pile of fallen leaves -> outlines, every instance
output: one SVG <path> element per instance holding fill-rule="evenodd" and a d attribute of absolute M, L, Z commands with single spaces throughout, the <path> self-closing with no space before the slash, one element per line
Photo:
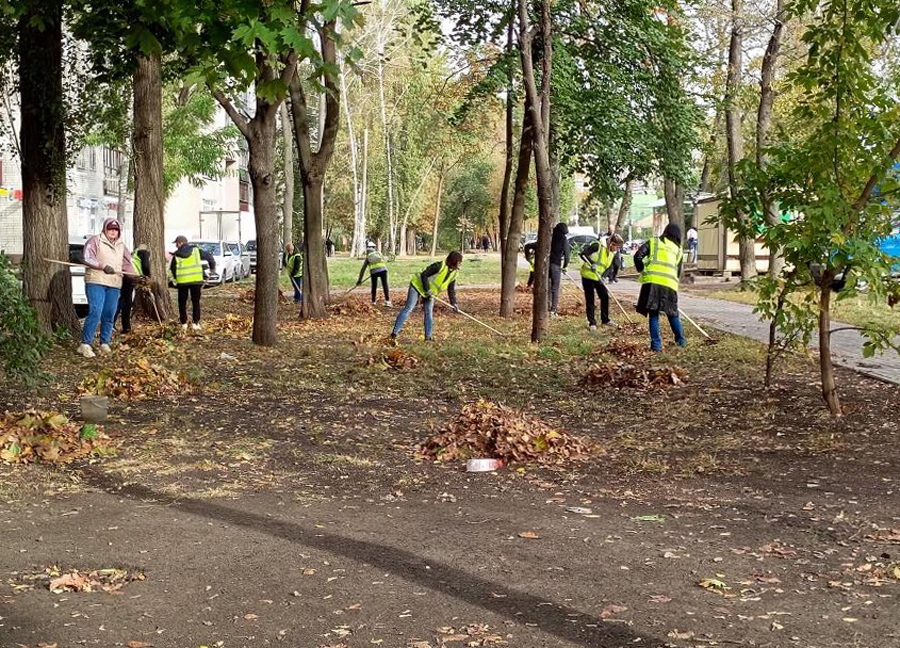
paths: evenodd
<path fill-rule="evenodd" d="M 621 362 L 610 362 L 592 365 L 580 381 L 581 385 L 587 388 L 611 388 L 650 389 L 663 389 L 679 385 L 686 381 L 686 373 L 682 368 L 665 366 L 655 367 L 642 366 Z"/>
<path fill-rule="evenodd" d="M 77 458 L 104 453 L 109 447 L 109 438 L 95 425 L 81 425 L 71 421 L 62 413 L 41 411 L 31 409 L 23 412 L 12 413 L 6 412 L 0 420 L 0 460 L 9 463 L 29 463 L 40 462 L 62 464 L 68 463 Z"/>
<path fill-rule="evenodd" d="M 361 301 L 357 300 L 347 301 L 327 305 L 328 314 L 339 316 L 358 315 L 372 315 L 380 312 L 378 308 L 374 306 L 368 301 Z"/>
<path fill-rule="evenodd" d="M 646 343 L 641 343 L 625 338 L 614 338 L 602 349 L 602 353 L 616 356 L 623 359 L 632 360 L 646 358 L 650 353 Z"/>
<path fill-rule="evenodd" d="M 128 360 L 124 365 L 113 368 L 106 368 L 94 375 L 86 376 L 78 386 L 78 393 L 111 397 L 125 401 L 141 400 L 148 397 L 175 396 L 191 391 L 191 385 L 184 374 L 175 372 L 142 357 Z"/>
<path fill-rule="evenodd" d="M 582 439 L 551 428 L 540 420 L 528 416 L 523 412 L 483 400 L 464 406 L 459 416 L 442 430 L 417 448 L 419 455 L 428 460 L 444 462 L 474 458 L 493 458 L 502 460 L 506 463 L 538 463 L 546 465 L 562 464 L 570 460 L 584 457 L 591 452 L 590 444 Z"/>
<path fill-rule="evenodd" d="M 204 333 L 229 337 L 244 337 L 250 335 L 253 325 L 253 321 L 252 317 L 227 313 L 224 318 L 218 318 L 206 320 L 202 323 Z"/>
<path fill-rule="evenodd" d="M 470 624 L 464 627 L 456 628 L 449 626 L 438 628 L 436 632 L 440 635 L 441 645 L 445 645 L 458 642 L 469 648 L 477 648 L 491 646 L 505 646 L 509 645 L 504 636 L 495 632 L 486 624 Z M 422 642 L 423 647 L 427 642 Z"/>
<path fill-rule="evenodd" d="M 88 572 L 82 572 L 76 569 L 61 574 L 59 567 L 52 567 L 47 569 L 46 575 L 49 579 L 48 589 L 55 594 L 67 592 L 96 592 L 100 591 L 109 593 L 120 590 L 124 585 L 137 580 L 145 580 L 143 572 L 130 572 L 126 570 L 113 568 L 92 570 Z"/>
<path fill-rule="evenodd" d="M 395 347 L 382 353 L 372 357 L 369 361 L 369 365 L 394 370 L 401 371 L 414 369 L 420 362 L 419 358 L 414 354 L 399 347 Z"/>
<path fill-rule="evenodd" d="M 248 304 L 254 304 L 256 297 L 255 288 L 250 288 L 241 292 L 238 298 L 239 301 Z M 278 295 L 278 302 L 281 304 L 287 304 L 288 300 L 284 293 L 279 288 Z"/>
<path fill-rule="evenodd" d="M 161 330 L 158 326 L 144 327 L 138 330 L 134 330 L 121 338 L 119 349 L 122 353 L 136 352 L 148 355 L 165 355 L 171 352 L 175 347 L 173 340 L 177 337 L 177 329 L 173 326 L 168 326 Z"/>

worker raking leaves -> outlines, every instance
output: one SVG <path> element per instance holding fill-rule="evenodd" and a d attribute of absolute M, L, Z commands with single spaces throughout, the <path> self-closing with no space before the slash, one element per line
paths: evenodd
<path fill-rule="evenodd" d="M 187 301 L 189 295 L 192 303 L 192 330 L 200 331 L 201 308 L 200 303 L 205 278 L 202 262 L 207 261 L 210 272 L 215 272 L 215 259 L 212 254 L 196 245 L 190 244 L 185 236 L 181 235 L 175 238 L 176 250 L 171 260 L 170 269 L 178 290 L 178 297 L 179 319 L 182 329 L 186 331 L 188 326 L 187 309 Z"/>
<path fill-rule="evenodd" d="M 296 252 L 293 243 L 287 243 L 285 246 L 285 268 L 294 290 L 294 303 L 298 304 L 302 302 L 303 258 L 302 251 L 298 249 Z"/>
<path fill-rule="evenodd" d="M 641 246 L 634 255 L 635 267 L 640 273 L 641 289 L 637 305 L 637 312 L 648 317 L 651 349 L 657 352 L 662 350 L 662 339 L 659 322 L 660 313 L 665 313 L 679 346 L 686 346 L 686 341 L 679 315 L 678 301 L 679 279 L 682 271 L 683 253 L 681 242 L 681 231 L 678 225 L 670 223 L 665 229 L 661 237 L 650 239 Z"/>
<path fill-rule="evenodd" d="M 424 311 L 424 326 L 425 340 L 429 342 L 432 338 L 432 327 L 434 300 L 443 290 L 447 290 L 451 306 L 455 312 L 459 312 L 456 296 L 455 287 L 458 270 L 463 258 L 461 252 L 453 251 L 442 261 L 435 262 L 424 269 L 421 273 L 417 273 L 412 276 L 408 291 L 406 305 L 398 315 L 390 337 L 395 340 L 421 297 Z"/>
<path fill-rule="evenodd" d="M 616 326 L 609 316 L 610 295 L 602 280 L 602 275 L 613 263 L 616 253 L 624 243 L 620 235 L 614 234 L 608 238 L 605 245 L 598 240 L 593 242 L 585 247 L 580 254 L 583 261 L 580 273 L 585 297 L 586 313 L 590 330 L 595 331 L 597 327 L 595 302 L 594 293 L 600 298 L 601 311 L 601 325 L 606 326 Z"/>
<path fill-rule="evenodd" d="M 356 286 L 362 285 L 366 270 L 368 270 L 371 281 L 371 300 L 373 307 L 377 302 L 377 286 L 380 279 L 384 296 L 384 304 L 387 308 L 392 306 L 390 298 L 388 279 L 388 270 L 387 263 L 383 255 L 377 251 L 374 243 L 370 241 L 366 246 L 366 255 L 362 265 Z"/>

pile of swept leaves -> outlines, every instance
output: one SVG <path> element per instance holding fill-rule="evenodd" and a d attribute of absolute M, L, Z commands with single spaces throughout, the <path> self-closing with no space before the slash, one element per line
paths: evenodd
<path fill-rule="evenodd" d="M 373 315 L 380 312 L 378 308 L 372 305 L 370 301 L 350 300 L 327 305 L 327 310 L 329 314 L 337 316 L 362 315 Z"/>
<path fill-rule="evenodd" d="M 256 293 L 255 288 L 249 288 L 249 289 L 242 291 L 238 298 L 242 302 L 248 304 L 255 304 Z M 278 291 L 278 300 L 279 304 L 288 304 L 288 299 L 280 288 Z"/>
<path fill-rule="evenodd" d="M 186 376 L 168 369 L 145 358 L 129 359 L 124 365 L 103 369 L 95 375 L 86 376 L 78 386 L 79 394 L 85 394 L 111 397 L 125 401 L 134 401 L 152 397 L 177 396 L 191 391 L 191 386 Z"/>
<path fill-rule="evenodd" d="M 71 421 L 62 413 L 31 410 L 15 413 L 6 412 L 0 420 L 0 460 L 9 463 L 31 463 L 40 462 L 58 464 L 66 464 L 78 458 L 101 454 L 110 450 L 110 440 L 95 424 L 81 425 Z"/>
<path fill-rule="evenodd" d="M 580 384 L 587 388 L 618 388 L 641 389 L 663 389 L 679 385 L 685 382 L 687 375 L 685 371 L 679 367 L 661 366 L 656 367 L 636 365 L 620 361 L 592 365 L 581 379 Z"/>
<path fill-rule="evenodd" d="M 381 368 L 402 371 L 414 369 L 420 362 L 419 358 L 415 354 L 398 347 L 396 347 L 374 356 L 369 361 L 369 365 Z"/>
<path fill-rule="evenodd" d="M 249 316 L 244 316 L 227 313 L 224 318 L 217 318 L 203 321 L 204 332 L 227 337 L 238 338 L 248 336 L 251 334 L 253 326 L 253 319 Z"/>
<path fill-rule="evenodd" d="M 175 341 L 178 335 L 178 329 L 172 325 L 161 329 L 159 326 L 143 327 L 122 336 L 118 350 L 123 353 L 132 352 L 156 356 L 168 354 L 175 349 Z"/>
<path fill-rule="evenodd" d="M 129 582 L 146 579 L 141 571 L 131 572 L 126 570 L 113 568 L 92 570 L 88 572 L 82 572 L 76 569 L 62 574 L 58 567 L 51 567 L 46 570 L 46 576 L 49 580 L 48 588 L 55 594 L 67 592 L 96 592 L 101 591 L 109 593 L 118 591 Z"/>
<path fill-rule="evenodd" d="M 647 328 L 638 322 L 627 322 L 619 325 L 618 331 L 625 335 L 647 335 Z"/>
<path fill-rule="evenodd" d="M 646 344 L 637 342 L 626 338 L 615 338 L 608 343 L 602 350 L 602 354 L 612 355 L 623 359 L 632 360 L 647 358 L 651 353 Z"/>
<path fill-rule="evenodd" d="M 574 459 L 584 458 L 593 450 L 587 441 L 560 431 L 554 430 L 540 420 L 528 416 L 524 413 L 489 401 L 480 400 L 465 406 L 459 416 L 442 430 L 417 448 L 419 456 L 432 461 L 445 462 L 475 458 L 491 458 L 500 459 L 507 463 L 537 463 L 545 465 L 559 465 Z"/>

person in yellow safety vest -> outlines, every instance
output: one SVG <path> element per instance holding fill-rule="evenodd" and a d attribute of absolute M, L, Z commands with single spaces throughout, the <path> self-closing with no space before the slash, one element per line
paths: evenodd
<path fill-rule="evenodd" d="M 580 273 L 585 297 L 586 313 L 590 330 L 595 331 L 597 327 L 594 292 L 599 297 L 601 305 L 601 325 L 606 326 L 616 326 L 609 316 L 609 307 L 610 297 L 607 289 L 602 280 L 603 273 L 612 265 L 616 254 L 623 244 L 622 238 L 617 234 L 612 234 L 605 245 L 598 240 L 591 243 L 584 247 L 580 255 L 583 261 Z"/>
<path fill-rule="evenodd" d="M 532 288 L 534 280 L 535 262 L 534 264 L 537 244 L 535 240 L 524 245 L 523 250 L 524 257 L 529 265 L 530 271 L 529 277 L 527 283 L 527 287 Z"/>
<path fill-rule="evenodd" d="M 142 244 L 137 247 L 132 255 L 132 264 L 138 277 L 123 276 L 122 290 L 119 303 L 119 311 L 117 315 L 121 314 L 121 327 L 122 333 L 126 334 L 131 331 L 131 315 L 133 304 L 133 299 L 135 287 L 148 282 L 150 275 L 150 254 L 146 245 Z"/>
<path fill-rule="evenodd" d="M 294 252 L 295 248 L 293 243 L 287 243 L 285 247 L 285 265 L 287 273 L 294 289 L 294 303 L 301 303 L 303 299 L 302 290 L 302 286 L 303 272 L 304 268 L 302 251 Z"/>
<path fill-rule="evenodd" d="M 414 274 L 411 279 L 405 307 L 398 315 L 391 335 L 391 339 L 396 339 L 415 307 L 419 298 L 423 300 L 425 339 L 429 342 L 432 338 L 432 326 L 434 297 L 446 289 L 454 312 L 459 312 L 456 296 L 455 287 L 458 270 L 463 258 L 461 252 L 453 251 L 447 256 L 445 260 L 436 262 L 428 266 L 423 272 Z"/>
<path fill-rule="evenodd" d="M 377 302 L 377 285 L 380 278 L 385 301 L 384 304 L 387 307 L 392 307 L 389 290 L 388 279 L 388 270 L 386 261 L 380 252 L 376 251 L 375 244 L 370 241 L 366 246 L 366 255 L 359 276 L 356 287 L 362 284 L 366 270 L 369 270 L 371 281 L 371 298 L 373 307 Z"/>
<path fill-rule="evenodd" d="M 686 341 L 679 315 L 678 302 L 679 279 L 682 271 L 683 255 L 680 226 L 670 223 L 665 229 L 661 237 L 650 239 L 638 249 L 634 256 L 635 266 L 640 273 L 641 289 L 637 305 L 637 312 L 648 317 L 651 349 L 656 352 L 662 351 L 662 339 L 659 322 L 660 313 L 665 313 L 679 346 L 686 346 Z"/>
<path fill-rule="evenodd" d="M 201 316 L 200 300 L 205 279 L 202 261 L 207 261 L 210 273 L 215 273 L 215 259 L 210 252 L 188 242 L 186 236 L 178 236 L 175 240 L 176 250 L 171 260 L 170 267 L 178 293 L 179 320 L 183 330 L 187 330 L 187 301 L 189 295 L 192 303 L 192 329 L 198 332 L 201 328 L 200 322 Z"/>

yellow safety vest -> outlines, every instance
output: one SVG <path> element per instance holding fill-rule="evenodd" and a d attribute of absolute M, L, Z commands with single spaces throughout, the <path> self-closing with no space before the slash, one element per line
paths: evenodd
<path fill-rule="evenodd" d="M 375 251 L 368 253 L 366 257 L 369 271 L 373 274 L 386 267 L 386 262 L 381 254 Z"/>
<path fill-rule="evenodd" d="M 610 252 L 606 246 L 600 244 L 597 251 L 587 256 L 591 263 L 585 262 L 581 268 L 580 273 L 583 278 L 595 281 L 601 281 L 601 276 L 610 266 L 614 260 L 615 254 Z M 592 270 L 591 265 L 598 267 L 596 271 Z"/>
<path fill-rule="evenodd" d="M 433 294 L 439 294 L 449 286 L 455 280 L 458 270 L 451 270 L 444 260 L 438 273 L 429 277 L 429 290 L 426 291 L 422 283 L 421 277 L 421 273 L 415 273 L 411 279 L 411 285 L 416 289 L 419 294 L 424 296 L 427 291 Z"/>
<path fill-rule="evenodd" d="M 650 250 L 648 255 L 644 260 L 644 268 L 640 278 L 640 283 L 651 283 L 667 287 L 677 292 L 679 288 L 678 267 L 682 260 L 683 252 L 681 246 L 667 239 L 655 238 L 650 240 L 649 245 Z"/>
<path fill-rule="evenodd" d="M 176 285 L 203 283 L 204 279 L 200 249 L 194 246 L 189 257 L 185 258 L 176 255 Z"/>
<path fill-rule="evenodd" d="M 142 265 L 140 258 L 137 251 L 132 254 L 132 263 L 134 268 L 137 275 L 143 276 L 143 272 Z"/>
<path fill-rule="evenodd" d="M 301 278 L 303 275 L 303 256 L 301 252 L 297 252 L 289 257 L 287 261 L 287 270 L 290 277 L 297 278 Z"/>

